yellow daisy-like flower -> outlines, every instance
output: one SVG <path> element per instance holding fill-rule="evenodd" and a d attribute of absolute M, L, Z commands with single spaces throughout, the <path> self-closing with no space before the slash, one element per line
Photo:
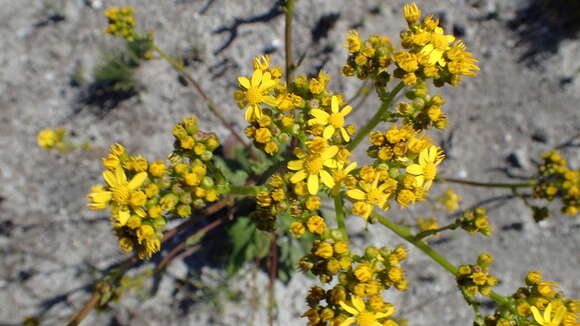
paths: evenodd
<path fill-rule="evenodd" d="M 348 326 L 354 323 L 359 326 L 382 326 L 378 319 L 386 318 L 393 314 L 395 308 L 391 305 L 388 305 L 387 311 L 383 312 L 375 312 L 367 311 L 365 303 L 360 297 L 356 296 L 352 296 L 351 300 L 352 306 L 348 305 L 343 301 L 339 302 L 340 306 L 346 311 L 352 315 L 352 316 L 343 321 L 339 326 Z"/>
<path fill-rule="evenodd" d="M 394 182 L 384 182 L 379 185 L 379 180 L 380 176 L 378 174 L 372 183 L 359 182 L 360 189 L 351 189 L 346 192 L 347 196 L 355 200 L 369 204 L 373 207 L 375 205 L 382 209 L 387 209 L 388 205 L 387 202 L 391 194 L 393 189 L 396 185 Z M 362 217 L 366 219 L 368 218 L 372 211 L 372 210 L 366 210 Z"/>
<path fill-rule="evenodd" d="M 438 146 L 430 146 L 420 152 L 419 157 L 419 164 L 413 164 L 407 167 L 406 171 L 410 174 L 415 176 L 418 186 L 423 186 L 426 191 L 431 187 L 432 183 L 436 176 L 437 172 L 436 166 L 440 164 L 444 157 L 444 155 L 441 150 Z"/>
<path fill-rule="evenodd" d="M 332 96 L 331 103 L 331 112 L 330 114 L 323 110 L 317 109 L 311 109 L 310 114 L 315 117 L 307 122 L 310 124 L 317 124 L 325 126 L 323 133 L 323 138 L 328 139 L 333 136 L 336 129 L 340 130 L 342 138 L 346 141 L 350 141 L 350 137 L 348 133 L 344 127 L 345 116 L 351 112 L 352 108 L 351 106 L 346 106 L 339 112 L 339 105 L 337 96 Z"/>
<path fill-rule="evenodd" d="M 289 179 L 293 183 L 297 183 L 307 178 L 307 187 L 310 194 L 314 195 L 318 193 L 320 181 L 321 182 L 331 189 L 335 185 L 333 177 L 330 174 L 325 168 L 336 168 L 336 162 L 333 158 L 337 154 L 339 150 L 338 146 L 329 146 L 320 152 L 312 151 L 299 160 L 290 161 L 287 166 L 289 170 L 298 171 Z"/>
<path fill-rule="evenodd" d="M 272 79 L 270 72 L 265 72 L 259 69 L 254 71 L 251 79 L 244 77 L 239 77 L 238 80 L 241 87 L 244 88 L 243 94 L 248 105 L 247 111 L 245 113 L 245 119 L 249 122 L 262 118 L 262 113 L 261 104 L 264 103 L 271 106 L 276 106 L 276 99 L 272 96 L 266 93 L 279 83 L 277 79 Z"/>
<path fill-rule="evenodd" d="M 537 307 L 533 306 L 531 308 L 535 321 L 542 326 L 559 326 L 561 323 L 566 313 L 566 309 L 564 306 L 560 306 L 555 312 L 552 319 L 552 302 L 546 308 L 543 315 L 540 312 Z"/>
<path fill-rule="evenodd" d="M 445 35 L 444 30 L 440 27 L 436 27 L 429 37 L 430 41 L 421 49 L 420 53 L 428 57 L 428 61 L 429 65 L 439 64 L 441 66 L 446 66 L 446 61 L 443 55 L 445 51 L 449 49 L 449 44 L 455 40 L 455 37 L 452 35 Z"/>
<path fill-rule="evenodd" d="M 120 225 L 124 225 L 130 216 L 127 206 L 130 204 L 131 195 L 133 191 L 140 187 L 145 181 L 148 175 L 146 172 L 137 173 L 129 182 L 124 171 L 119 165 L 114 172 L 108 170 L 103 173 L 103 177 L 108 185 L 108 190 L 105 190 L 102 186 L 93 187 L 92 192 L 87 197 L 93 201 L 87 205 L 92 209 L 103 209 L 112 201 L 113 203 L 111 204 L 114 217 L 117 219 Z M 144 215 L 141 208 L 137 212 L 138 215 Z"/>

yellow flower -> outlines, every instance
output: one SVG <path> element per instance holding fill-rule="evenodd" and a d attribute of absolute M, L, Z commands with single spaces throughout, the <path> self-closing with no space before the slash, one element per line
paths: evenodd
<path fill-rule="evenodd" d="M 377 175 L 372 183 L 359 182 L 360 189 L 351 189 L 346 192 L 347 196 L 355 200 L 366 203 L 372 207 L 375 205 L 384 210 L 388 208 L 387 202 L 395 185 L 391 182 L 384 182 L 379 184 L 380 175 Z M 372 211 L 367 209 L 362 216 L 366 220 Z"/>
<path fill-rule="evenodd" d="M 406 171 L 410 174 L 414 175 L 418 185 L 423 186 L 425 190 L 428 190 L 436 176 L 437 171 L 436 167 L 443 160 L 444 156 L 439 147 L 435 146 L 431 146 L 425 149 L 420 152 L 419 157 L 419 164 L 413 164 L 407 167 Z"/>
<path fill-rule="evenodd" d="M 355 323 L 359 326 L 383 326 L 378 320 L 390 316 L 394 311 L 394 307 L 389 305 L 388 309 L 384 312 L 372 312 L 366 310 L 366 306 L 364 302 L 360 297 L 356 296 L 351 297 L 352 306 L 347 305 L 343 300 L 339 302 L 340 306 L 346 311 L 352 315 L 352 316 L 343 321 L 339 326 L 347 326 L 351 325 Z"/>
<path fill-rule="evenodd" d="M 428 64 L 431 65 L 438 64 L 441 66 L 445 66 L 446 64 L 445 58 L 443 56 L 444 52 L 449 49 L 449 44 L 455 40 L 455 37 L 452 35 L 445 35 L 443 29 L 440 27 L 435 27 L 434 31 L 429 35 L 429 42 L 421 49 L 420 53 L 428 58 Z"/>
<path fill-rule="evenodd" d="M 318 193 L 320 181 L 328 187 L 331 188 L 335 185 L 333 178 L 325 168 L 336 168 L 336 161 L 332 159 L 338 152 L 338 146 L 328 146 L 320 152 L 312 151 L 299 160 L 290 161 L 287 166 L 289 170 L 298 171 L 289 179 L 293 183 L 297 183 L 307 178 L 307 184 L 308 190 L 311 195 L 314 195 Z"/>
<path fill-rule="evenodd" d="M 114 172 L 108 170 L 103 173 L 103 177 L 108 185 L 108 191 L 101 187 L 93 187 L 92 193 L 86 196 L 94 202 L 88 204 L 89 208 L 94 209 L 104 209 L 110 201 L 113 201 L 113 210 L 120 224 L 124 225 L 129 217 L 127 205 L 128 205 L 131 197 L 131 193 L 142 185 L 147 178 L 147 172 L 141 172 L 137 174 L 128 182 L 124 171 L 121 167 L 117 167 Z M 139 215 L 144 215 L 144 212 L 138 212 Z"/>
<path fill-rule="evenodd" d="M 404 18 L 405 18 L 409 25 L 411 25 L 417 22 L 421 16 L 421 12 L 416 3 L 413 3 L 409 4 L 405 4 L 403 10 L 404 14 Z"/>
<path fill-rule="evenodd" d="M 262 113 L 261 104 L 264 103 L 271 106 L 276 106 L 276 99 L 272 96 L 266 93 L 273 88 L 278 82 L 278 80 L 272 78 L 270 72 L 264 72 L 258 69 L 254 71 L 251 79 L 244 77 L 239 77 L 238 80 L 241 87 L 245 89 L 244 95 L 248 105 L 248 108 L 245 114 L 245 119 L 249 122 L 262 118 Z"/>
<path fill-rule="evenodd" d="M 323 133 L 323 138 L 328 139 L 333 136 L 336 129 L 339 129 L 342 137 L 346 142 L 350 141 L 350 137 L 347 131 L 344 127 L 344 122 L 345 116 L 351 112 L 352 108 L 351 106 L 346 106 L 339 112 L 339 105 L 337 96 L 332 96 L 331 103 L 331 114 L 319 109 L 311 109 L 310 114 L 315 117 L 307 122 L 312 125 L 315 124 L 319 124 L 325 126 Z"/>
<path fill-rule="evenodd" d="M 559 326 L 561 323 L 566 313 L 566 309 L 564 306 L 560 306 L 554 314 L 553 319 L 552 318 L 552 302 L 546 308 L 542 317 L 541 312 L 534 306 L 531 307 L 531 311 L 532 311 L 535 321 L 539 324 L 543 326 Z"/>

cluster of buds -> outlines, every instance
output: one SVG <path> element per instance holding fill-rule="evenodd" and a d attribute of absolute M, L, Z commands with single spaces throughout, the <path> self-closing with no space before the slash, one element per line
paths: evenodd
<path fill-rule="evenodd" d="M 347 37 L 345 47 L 348 49 L 349 55 L 347 62 L 342 68 L 342 73 L 346 76 L 355 76 L 362 80 L 369 78 L 372 79 L 377 87 L 385 87 L 390 78 L 388 70 L 392 61 L 391 57 L 395 50 L 395 48 L 391 43 L 390 39 L 386 37 L 374 35 L 363 41 L 357 31 L 350 31 Z"/>
<path fill-rule="evenodd" d="M 492 288 L 498 284 L 498 280 L 493 276 L 489 274 L 489 267 L 493 261 L 493 256 L 488 253 L 481 253 L 478 258 L 476 264 L 472 265 L 459 265 L 456 276 L 458 285 L 466 294 L 472 297 L 476 296 L 479 293 L 485 296 L 489 296 L 492 292 Z"/>
<path fill-rule="evenodd" d="M 537 183 L 534 188 L 533 196 L 536 198 L 542 198 L 551 201 L 558 197 L 561 201 L 563 206 L 562 212 L 571 216 L 578 214 L 580 210 L 580 170 L 573 170 L 569 168 L 566 160 L 556 151 L 550 151 L 543 154 L 544 162 L 538 166 L 538 172 Z"/>
<path fill-rule="evenodd" d="M 114 36 L 121 37 L 125 39 L 130 42 L 134 40 L 135 36 L 135 29 L 136 25 L 133 8 L 128 7 L 120 8 L 114 6 L 109 8 L 105 11 L 105 15 L 109 21 L 108 26 L 104 29 L 105 33 L 110 34 Z"/>
<path fill-rule="evenodd" d="M 435 216 L 433 216 L 428 218 L 418 217 L 416 220 L 416 225 L 420 232 L 430 231 L 439 229 L 439 226 L 437 220 Z"/>
<path fill-rule="evenodd" d="M 400 102 L 393 117 L 402 118 L 404 123 L 412 125 L 415 130 L 425 130 L 434 127 L 441 130 L 446 128 L 448 124 L 448 120 L 445 113 L 441 109 L 445 102 L 440 94 L 429 95 L 427 82 L 421 81 L 411 90 L 405 93 L 405 97 L 412 102 Z"/>
<path fill-rule="evenodd" d="M 580 301 L 568 298 L 560 291 L 558 291 L 558 284 L 554 282 L 543 281 L 541 271 L 531 271 L 526 275 L 525 282 L 525 286 L 518 288 L 514 294 L 509 298 L 508 304 L 511 309 L 498 309 L 494 314 L 486 316 L 480 325 L 489 326 L 528 325 L 537 325 L 544 326 L 549 325 L 578 326 L 580 315 Z"/>
<path fill-rule="evenodd" d="M 394 306 L 384 301 L 381 295 L 390 287 L 403 291 L 408 288 L 408 282 L 404 277 L 406 272 L 400 267 L 400 262 L 406 258 L 407 252 L 402 245 L 392 250 L 388 248 L 367 247 L 363 256 L 354 255 L 349 251 L 347 242 L 343 240 L 336 241 L 327 240 L 315 243 L 311 254 L 303 258 L 300 263 L 301 268 L 312 272 L 319 277 L 323 283 L 328 283 L 336 276 L 339 283 L 327 291 L 318 286 L 312 287 L 306 300 L 310 308 L 303 315 L 309 319 L 309 325 L 326 325 L 327 321 L 332 325 L 349 325 L 354 322 L 363 325 L 363 321 L 372 321 L 382 325 L 398 325 L 395 321 L 386 319 L 394 313 Z"/>
<path fill-rule="evenodd" d="M 478 233 L 480 233 L 488 238 L 495 229 L 489 224 L 489 220 L 487 214 L 487 210 L 484 208 L 477 208 L 474 210 L 469 210 L 464 212 L 461 217 L 458 217 L 454 223 L 472 235 Z"/>
<path fill-rule="evenodd" d="M 121 144 L 113 144 L 107 157 L 103 158 L 103 164 L 106 170 L 102 175 L 107 185 L 96 185 L 88 196 L 91 201 L 89 208 L 98 210 L 110 208 L 115 232 L 119 240 L 119 245 L 123 252 L 137 251 L 139 258 L 146 259 L 159 250 L 162 233 L 169 215 L 176 215 L 182 217 L 189 217 L 194 209 L 201 209 L 208 203 L 216 201 L 222 193 L 227 192 L 227 183 L 211 161 L 212 153 L 219 145 L 216 135 L 199 132 L 196 117 L 190 117 L 175 126 L 173 130 L 176 138 L 175 150 L 170 156 L 170 166 L 161 160 L 150 163 L 140 155 L 130 155 Z"/>

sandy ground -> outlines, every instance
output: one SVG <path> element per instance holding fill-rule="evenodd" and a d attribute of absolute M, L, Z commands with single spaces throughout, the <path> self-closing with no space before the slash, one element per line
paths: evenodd
<path fill-rule="evenodd" d="M 88 79 L 106 50 L 120 46 L 119 42 L 101 32 L 105 25 L 102 9 L 114 4 L 135 6 L 141 30 L 155 30 L 159 46 L 174 54 L 196 56 L 189 70 L 210 94 L 238 131 L 243 128 L 243 116 L 235 106 L 231 94 L 237 85 L 236 77 L 251 73 L 250 58 L 270 50 L 275 63 L 283 63 L 283 16 L 270 0 L 185 0 L 162 1 L 0 0 L 0 233 L 0 325 L 16 325 L 26 316 L 42 313 L 46 325 L 59 325 L 89 297 L 85 289 L 101 270 L 120 259 L 105 213 L 87 211 L 85 194 L 100 178 L 98 154 L 78 151 L 60 155 L 37 149 L 35 135 L 42 128 L 61 126 L 74 133 L 73 141 L 89 141 L 98 153 L 116 141 L 152 160 L 166 157 L 172 145 L 170 127 L 183 116 L 194 113 L 201 119 L 203 126 L 227 138 L 228 132 L 215 120 L 194 90 L 179 83 L 178 76 L 164 61 L 156 60 L 143 65 L 136 71 L 142 90 L 110 111 L 78 103 L 81 90 L 70 85 L 71 75 L 80 68 Z M 580 167 L 580 83 L 577 76 L 580 43 L 574 38 L 563 39 L 550 53 L 541 48 L 541 33 L 513 19 L 532 1 L 456 0 L 421 3 L 424 11 L 443 15 L 446 26 L 462 36 L 481 63 L 481 75 L 456 88 L 443 90 L 451 128 L 432 136 L 440 142 L 446 141 L 449 156 L 443 167 L 447 175 L 484 181 L 509 180 L 505 172 L 521 176 L 531 175 L 539 153 L 559 146 L 575 168 Z M 497 290 L 507 295 L 518 286 L 527 270 L 540 269 L 571 297 L 580 295 L 580 240 L 578 219 L 560 216 L 535 225 L 529 210 L 518 200 L 493 200 L 485 203 L 497 232 L 491 239 L 454 233 L 434 246 L 457 264 L 473 262 L 482 250 L 495 254 L 494 272 L 502 281 Z M 228 284 L 226 292 L 237 299 L 221 294 L 218 301 L 198 300 L 180 288 L 178 279 L 190 277 L 195 270 L 208 285 L 219 286 L 221 270 L 193 266 L 204 258 L 174 264 L 156 285 L 156 294 L 149 298 L 150 288 L 129 294 L 105 313 L 92 313 L 83 325 L 266 325 L 266 274 L 247 268 Z M 322 67 L 335 77 L 347 54 L 342 45 L 345 32 L 357 25 L 363 36 L 375 33 L 396 37 L 403 26 L 402 1 L 356 0 L 313 1 L 299 0 L 295 23 L 296 54 L 307 54 L 301 73 L 314 73 Z M 389 292 L 387 299 L 395 303 L 402 318 L 408 319 L 411 325 L 471 325 L 472 315 L 448 274 L 414 249 L 406 265 L 412 287 L 404 294 Z M 287 284 L 276 283 L 277 300 L 280 310 L 276 325 L 305 325 L 299 316 L 304 309 L 305 285 L 313 281 L 298 275 Z M 462 208 L 508 194 L 504 191 L 455 187 L 463 196 Z M 395 245 L 401 242 L 386 230 L 374 230 L 369 237 L 356 237 L 359 246 L 365 243 Z M 352 95 L 360 84 L 357 80 L 335 78 L 329 87 Z M 372 100 L 352 114 L 352 121 L 361 123 L 370 117 L 377 103 Z M 401 220 L 428 214 L 427 206 L 397 213 Z M 365 225 L 352 218 L 349 228 L 362 234 Z"/>

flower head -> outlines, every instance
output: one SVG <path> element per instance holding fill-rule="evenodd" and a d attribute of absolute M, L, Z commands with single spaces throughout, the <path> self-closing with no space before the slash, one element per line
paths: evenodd
<path fill-rule="evenodd" d="M 309 124 L 317 124 L 325 126 L 323 133 L 323 138 L 328 139 L 332 137 L 337 129 L 339 130 L 342 137 L 346 142 L 350 141 L 350 137 L 347 131 L 344 127 L 345 116 L 351 112 L 352 108 L 351 106 L 346 106 L 339 112 L 339 102 L 337 96 L 332 96 L 331 103 L 331 113 L 327 113 L 326 111 L 319 109 L 311 109 L 310 114 L 315 117 L 308 121 Z"/>
<path fill-rule="evenodd" d="M 559 326 L 561 323 L 565 315 L 567 310 L 564 306 L 559 306 L 555 312 L 553 316 L 552 315 L 553 304 L 551 302 L 546 308 L 543 315 L 540 312 L 534 305 L 531 308 L 535 321 L 542 326 Z"/>
<path fill-rule="evenodd" d="M 273 79 L 270 72 L 257 69 L 252 75 L 251 79 L 244 77 L 239 77 L 238 79 L 240 86 L 244 89 L 242 92 L 244 99 L 247 104 L 247 110 L 245 114 L 245 119 L 249 122 L 251 122 L 261 118 L 262 114 L 261 104 L 264 103 L 271 106 L 276 106 L 276 99 L 267 93 L 270 90 L 278 83 L 278 79 Z"/>
<path fill-rule="evenodd" d="M 420 152 L 419 157 L 419 163 L 408 166 L 406 170 L 409 174 L 414 175 L 418 185 L 423 186 L 426 191 L 431 187 L 432 183 L 436 176 L 437 172 L 436 166 L 440 164 L 444 157 L 444 155 L 439 147 L 435 146 L 430 146 Z"/>
<path fill-rule="evenodd" d="M 321 182 L 331 189 L 335 185 L 334 180 L 326 168 L 336 168 L 336 162 L 333 158 L 335 157 L 339 150 L 338 146 L 329 146 L 324 139 L 317 138 L 309 142 L 309 149 L 308 153 L 301 153 L 298 160 L 290 161 L 287 166 L 290 170 L 296 171 L 290 180 L 293 183 L 297 183 L 307 178 L 307 185 L 309 193 L 313 195 L 318 193 L 320 181 Z"/>
<path fill-rule="evenodd" d="M 352 316 L 343 321 L 339 326 L 348 326 L 355 323 L 359 326 L 382 326 L 382 324 L 377 320 L 388 317 L 393 314 L 395 308 L 391 305 L 387 305 L 387 308 L 385 312 L 377 312 L 367 311 L 365 303 L 360 297 L 353 295 L 351 298 L 352 306 L 348 305 L 343 301 L 339 302 L 340 306 L 346 311 L 352 315 Z"/>

